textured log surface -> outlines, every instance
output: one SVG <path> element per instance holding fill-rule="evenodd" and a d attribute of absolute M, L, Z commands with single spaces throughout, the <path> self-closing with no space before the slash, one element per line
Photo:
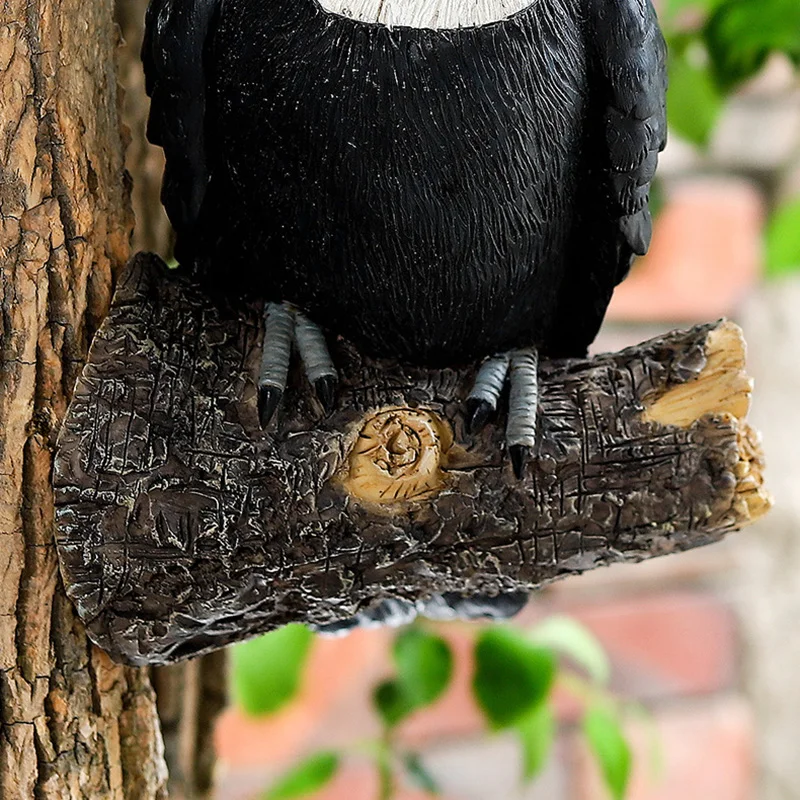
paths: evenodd
<path fill-rule="evenodd" d="M 51 471 L 56 435 L 92 338 L 110 303 L 113 274 L 125 266 L 132 223 L 118 112 L 114 57 L 118 39 L 111 0 L 8 0 L 0 6 L 0 350 L 0 718 L 0 796 L 5 800 L 149 800 L 165 796 L 166 774 L 153 692 L 146 671 L 121 667 L 91 645 L 61 584 L 54 539 Z"/>
<path fill-rule="evenodd" d="M 276 423 L 264 434 L 258 427 L 254 381 L 262 337 L 259 306 L 218 309 L 195 287 L 167 271 L 158 259 L 141 254 L 130 264 L 80 380 L 61 437 L 55 472 L 59 552 L 68 590 L 95 641 L 119 659 L 137 663 L 161 663 L 200 653 L 295 620 L 322 625 L 356 614 L 388 597 L 414 602 L 444 592 L 495 592 L 527 589 L 613 561 L 636 560 L 708 544 L 767 510 L 757 440 L 743 421 L 751 386 L 743 372 L 743 346 L 737 329 L 726 322 L 702 326 L 589 360 L 542 364 L 539 455 L 522 482 L 515 481 L 502 453 L 502 417 L 476 438 L 465 434 L 461 408 L 475 370 L 426 370 L 364 360 L 343 341 L 332 348 L 343 379 L 336 412 L 326 418 L 297 369 Z M 415 463 L 430 481 L 372 495 L 363 470 L 407 475 Z M 362 435 L 384 439 L 364 449 Z"/>

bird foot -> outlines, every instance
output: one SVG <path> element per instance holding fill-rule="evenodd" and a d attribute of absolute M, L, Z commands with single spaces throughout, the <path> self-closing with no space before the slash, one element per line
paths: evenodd
<path fill-rule="evenodd" d="M 529 459 L 535 448 L 536 434 L 536 419 L 538 400 L 538 353 L 534 347 L 507 352 L 487 359 L 481 366 L 466 404 L 468 433 L 476 433 L 482 429 L 492 415 L 496 412 L 504 384 L 508 380 L 510 385 L 509 406 L 505 436 L 506 446 L 516 478 L 521 480 Z"/>
<path fill-rule="evenodd" d="M 285 303 L 267 303 L 265 307 L 265 330 L 261 364 L 258 381 L 258 405 L 260 422 L 262 429 L 267 427 L 279 405 L 286 387 L 293 342 L 297 348 L 309 381 L 314 387 L 317 395 L 327 414 L 333 409 L 338 381 L 337 373 L 330 356 L 322 330 L 298 310 Z"/>

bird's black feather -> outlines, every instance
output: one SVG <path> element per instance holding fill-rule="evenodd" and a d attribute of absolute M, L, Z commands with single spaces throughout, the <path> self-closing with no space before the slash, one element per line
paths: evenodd
<path fill-rule="evenodd" d="M 146 90 L 151 99 L 147 131 L 149 140 L 165 149 L 166 165 L 162 188 L 162 199 L 173 226 L 180 235 L 192 235 L 205 195 L 209 176 L 208 151 L 205 135 L 208 83 L 205 65 L 205 54 L 215 15 L 221 0 L 152 0 L 147 11 L 142 56 L 146 81 Z"/>
<path fill-rule="evenodd" d="M 441 31 L 386 27 L 330 15 L 313 0 L 226 0 L 218 11 L 214 0 L 151 0 L 144 57 L 153 102 L 149 135 L 166 149 L 165 202 L 178 232 L 183 258 L 201 265 L 210 283 L 224 290 L 295 302 L 315 320 L 372 352 L 427 363 L 455 363 L 512 347 L 535 345 L 551 355 L 579 355 L 595 337 L 615 285 L 624 277 L 633 254 L 644 252 L 651 238 L 647 194 L 666 130 L 664 44 L 649 0 L 539 0 L 507 20 L 472 29 Z"/>
<path fill-rule="evenodd" d="M 651 224 L 648 206 L 650 184 L 655 173 L 659 153 L 666 144 L 667 126 L 665 102 L 667 85 L 666 68 L 666 47 L 650 0 L 591 0 L 591 10 L 597 89 L 605 99 L 604 123 L 609 159 L 608 166 L 613 208 L 619 216 L 621 233 L 624 243 L 622 258 L 646 253 L 650 242 Z M 624 267 L 620 280 L 628 270 Z"/>

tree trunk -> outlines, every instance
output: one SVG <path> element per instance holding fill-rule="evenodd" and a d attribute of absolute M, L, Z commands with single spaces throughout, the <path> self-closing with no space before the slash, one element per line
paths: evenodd
<path fill-rule="evenodd" d="M 760 447 L 745 420 L 750 394 L 740 330 L 728 323 L 706 325 L 592 359 L 542 364 L 538 452 L 523 480 L 516 481 L 502 455 L 502 424 L 488 426 L 479 436 L 466 435 L 462 409 L 475 369 L 428 370 L 366 359 L 341 340 L 333 350 L 342 381 L 335 412 L 326 417 L 306 381 L 295 372 L 274 426 L 260 430 L 254 391 L 263 334 L 259 304 L 223 308 L 150 256 L 138 256 L 124 276 L 110 314 L 97 337 L 62 434 L 56 469 L 60 552 L 70 591 L 93 636 L 118 659 L 157 664 L 207 651 L 288 622 L 335 623 L 392 598 L 410 609 L 445 595 L 514 593 L 617 560 L 638 560 L 709 543 L 765 513 L 770 501 L 762 485 Z"/>
<path fill-rule="evenodd" d="M 164 798 L 166 775 L 153 693 L 145 671 L 120 667 L 89 642 L 61 585 L 53 539 L 53 498 L 50 483 L 54 441 L 92 337 L 109 304 L 113 276 L 127 258 L 132 223 L 119 122 L 113 53 L 119 42 L 110 2 L 75 0 L 8 0 L 0 13 L 0 256 L 3 265 L 0 277 L 0 533 L 0 722 L 0 795 L 3 799 Z"/>
<path fill-rule="evenodd" d="M 149 144 L 145 134 L 149 109 L 149 101 L 145 93 L 144 72 L 140 57 L 143 34 L 143 24 L 148 0 L 117 0 L 116 17 L 124 39 L 119 54 L 119 78 L 124 90 L 122 109 L 122 121 L 130 136 L 130 141 L 126 150 L 126 168 L 133 177 L 132 202 L 136 220 L 132 243 L 133 249 L 151 251 L 167 257 L 171 251 L 173 234 L 164 208 L 160 201 L 161 180 L 164 167 L 164 157 L 162 148 Z"/>
<path fill-rule="evenodd" d="M 153 669 L 153 681 L 158 699 L 158 709 L 165 745 L 165 754 L 170 773 L 169 786 L 171 800 L 194 800 L 207 797 L 211 791 L 215 760 L 214 741 L 214 723 L 227 704 L 227 675 L 226 671 L 227 651 L 221 650 L 184 663 L 159 667 Z"/>

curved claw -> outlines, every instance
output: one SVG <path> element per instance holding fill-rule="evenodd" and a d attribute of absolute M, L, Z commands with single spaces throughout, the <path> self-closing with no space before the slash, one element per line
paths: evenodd
<path fill-rule="evenodd" d="M 466 400 L 466 429 L 468 434 L 472 435 L 481 431 L 486 424 L 494 409 L 488 401 L 480 398 L 471 397 Z"/>
<path fill-rule="evenodd" d="M 517 479 L 521 481 L 530 456 L 531 448 L 524 445 L 512 445 L 508 448 L 514 474 Z"/>
<path fill-rule="evenodd" d="M 258 398 L 258 406 L 260 423 L 262 429 L 266 429 L 280 403 L 283 393 L 281 390 L 273 386 L 264 384 L 259 387 Z"/>
<path fill-rule="evenodd" d="M 338 382 L 335 376 L 331 375 L 323 375 L 314 382 L 314 389 L 324 409 L 326 414 L 330 414 L 335 407 L 336 393 Z"/>

